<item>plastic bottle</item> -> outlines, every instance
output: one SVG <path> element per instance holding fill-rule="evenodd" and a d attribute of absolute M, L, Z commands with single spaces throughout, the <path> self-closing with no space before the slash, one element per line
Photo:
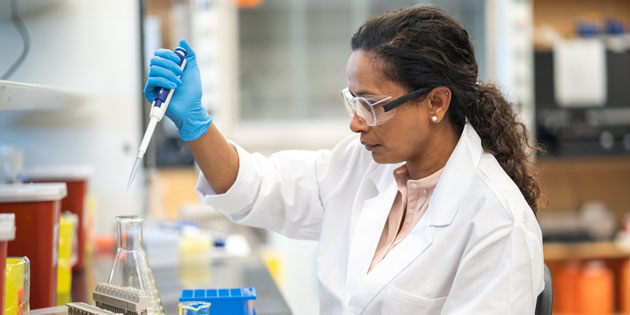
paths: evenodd
<path fill-rule="evenodd" d="M 578 297 L 577 302 L 579 306 L 578 311 L 579 314 L 586 314 L 601 315 L 612 314 L 614 310 L 614 280 L 611 270 L 607 268 L 604 262 L 599 260 L 594 260 L 587 263 L 580 274 L 578 288 Z"/>
<path fill-rule="evenodd" d="M 560 270 L 558 271 L 554 280 L 554 309 L 560 313 L 568 313 L 566 314 L 576 313 L 578 309 L 577 301 L 578 289 L 578 284 L 580 273 L 580 265 L 578 261 L 570 261 L 561 266 Z"/>

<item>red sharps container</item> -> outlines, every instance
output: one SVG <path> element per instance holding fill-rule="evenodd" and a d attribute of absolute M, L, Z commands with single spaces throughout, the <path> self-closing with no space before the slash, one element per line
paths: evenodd
<path fill-rule="evenodd" d="M 88 185 L 88 181 L 92 173 L 92 168 L 88 166 L 47 166 L 28 169 L 23 172 L 23 178 L 24 182 L 65 182 L 67 189 L 67 196 L 61 200 L 61 211 L 70 211 L 77 215 L 78 219 L 77 238 L 78 238 L 77 247 L 77 262 L 73 267 L 73 271 L 77 271 L 82 269 L 84 265 L 87 239 L 87 218 L 86 209 Z"/>
<path fill-rule="evenodd" d="M 0 314 L 4 315 L 5 282 L 6 264 L 8 242 L 15 238 L 15 215 L 11 213 L 12 214 L 0 214 Z"/>
<path fill-rule="evenodd" d="M 60 209 L 61 199 L 66 196 L 66 183 L 41 183 L 37 184 L 26 184 L 0 185 L 0 213 L 15 213 L 16 236 L 14 241 L 8 242 L 8 256 L 27 256 L 31 263 L 30 309 L 44 308 L 56 305 L 56 290 L 59 224 Z"/>

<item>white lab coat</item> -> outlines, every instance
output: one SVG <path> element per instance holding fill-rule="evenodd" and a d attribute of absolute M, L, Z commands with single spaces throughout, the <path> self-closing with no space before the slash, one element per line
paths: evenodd
<path fill-rule="evenodd" d="M 543 258 L 541 233 L 535 217 L 519 190 L 492 155 L 483 151 L 478 133 L 467 123 L 455 149 L 445 166 L 425 214 L 407 237 L 392 250 L 371 272 L 367 272 L 397 191 L 393 170 L 402 164 L 377 164 L 360 143 L 357 134 L 342 140 L 332 151 L 281 151 L 267 158 L 259 154 L 251 154 L 236 145 L 240 160 L 240 168 L 235 183 L 225 194 L 216 195 L 203 176 L 198 181 L 197 190 L 202 199 L 237 223 L 274 230 L 290 237 L 320 241 L 317 263 L 321 314 L 396 314 L 533 314 L 537 296 L 543 289 Z"/>

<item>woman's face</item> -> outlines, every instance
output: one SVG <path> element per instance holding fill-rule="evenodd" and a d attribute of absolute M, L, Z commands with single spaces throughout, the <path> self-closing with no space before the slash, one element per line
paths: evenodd
<path fill-rule="evenodd" d="M 394 116 L 384 123 L 373 127 L 368 126 L 355 114 L 350 123 L 350 129 L 354 132 L 361 134 L 361 142 L 367 150 L 371 152 L 374 160 L 379 163 L 396 163 L 404 161 L 421 160 L 428 146 L 428 140 L 430 136 L 430 105 L 427 97 L 420 102 L 410 101 L 396 108 L 396 112 Z M 403 86 L 389 79 L 383 72 L 381 60 L 377 59 L 375 54 L 361 50 L 356 50 L 351 55 L 347 64 L 348 89 L 355 96 L 380 95 L 390 96 L 392 100 L 409 93 Z"/>

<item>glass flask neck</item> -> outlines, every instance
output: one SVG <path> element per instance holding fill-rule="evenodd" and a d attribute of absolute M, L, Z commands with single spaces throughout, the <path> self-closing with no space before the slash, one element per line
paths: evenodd
<path fill-rule="evenodd" d="M 142 228 L 143 218 L 139 216 L 117 216 L 116 219 L 118 223 L 118 247 L 124 249 L 129 250 L 133 250 L 138 249 L 142 247 Z"/>

